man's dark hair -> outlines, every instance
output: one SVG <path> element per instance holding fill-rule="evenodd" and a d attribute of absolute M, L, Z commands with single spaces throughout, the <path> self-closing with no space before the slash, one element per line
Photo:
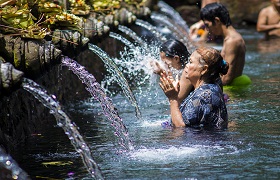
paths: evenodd
<path fill-rule="evenodd" d="M 207 4 L 204 8 L 201 9 L 200 14 L 201 19 L 204 20 L 211 21 L 215 26 L 215 17 L 218 17 L 223 24 L 227 26 L 226 27 L 230 26 L 232 24 L 229 13 L 226 7 L 223 5 L 219 3 L 209 3 L 211 4 Z"/>

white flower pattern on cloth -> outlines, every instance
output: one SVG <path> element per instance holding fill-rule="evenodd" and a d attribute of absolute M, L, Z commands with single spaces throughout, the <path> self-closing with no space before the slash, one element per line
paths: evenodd
<path fill-rule="evenodd" d="M 218 129 L 223 129 L 227 127 L 228 115 L 222 91 L 218 84 L 203 84 L 202 86 L 192 92 L 181 104 L 180 109 L 184 121 L 187 126 L 201 126 Z"/>

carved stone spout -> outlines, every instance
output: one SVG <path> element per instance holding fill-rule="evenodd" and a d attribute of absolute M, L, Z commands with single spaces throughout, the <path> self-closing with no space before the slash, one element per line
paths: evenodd
<path fill-rule="evenodd" d="M 35 78 L 41 75 L 49 69 L 52 64 L 56 64 L 60 63 L 61 51 L 54 46 L 51 42 L 43 40 L 29 39 L 24 39 L 19 37 L 15 37 L 6 35 L 1 37 L 0 34 L 0 44 L 1 48 L 0 51 L 0 55 L 7 61 L 14 65 L 15 68 L 24 72 L 27 77 L 31 78 Z"/>
<path fill-rule="evenodd" d="M 24 74 L 23 72 L 16 69 L 14 67 L 11 63 L 7 62 L 5 63 L 0 60 L 0 94 L 9 92 L 9 91 L 17 85 L 19 85 L 22 81 L 23 76 Z"/>

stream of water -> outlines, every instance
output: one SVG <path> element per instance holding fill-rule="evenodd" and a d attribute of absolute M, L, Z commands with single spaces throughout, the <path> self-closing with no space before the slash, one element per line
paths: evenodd
<path fill-rule="evenodd" d="M 31 93 L 37 99 L 46 107 L 50 109 L 50 113 L 54 115 L 57 122 L 57 125 L 62 128 L 77 152 L 79 153 L 88 171 L 94 179 L 103 179 L 103 177 L 101 172 L 97 164 L 94 160 L 91 154 L 91 150 L 83 139 L 83 137 L 81 136 L 75 123 L 71 122 L 70 118 L 67 115 L 62 109 L 58 102 L 56 101 L 56 97 L 53 95 L 48 95 L 48 93 L 39 85 L 33 81 L 29 79 L 24 79 L 24 81 L 22 85 L 24 89 Z"/>

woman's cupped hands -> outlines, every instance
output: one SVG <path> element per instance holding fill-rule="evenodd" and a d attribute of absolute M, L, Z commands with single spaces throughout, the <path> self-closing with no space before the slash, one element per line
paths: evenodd
<path fill-rule="evenodd" d="M 167 97 L 171 100 L 177 100 L 179 92 L 180 86 L 179 79 L 178 75 L 174 78 L 171 71 L 168 70 L 167 72 L 165 71 L 161 72 L 160 75 L 160 82 L 159 84 L 162 89 Z"/>

